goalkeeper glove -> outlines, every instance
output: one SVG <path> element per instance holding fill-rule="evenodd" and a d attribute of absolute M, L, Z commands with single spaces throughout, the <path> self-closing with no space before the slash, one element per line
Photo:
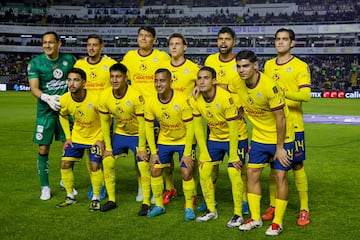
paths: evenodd
<path fill-rule="evenodd" d="M 40 98 L 40 99 L 48 104 L 52 110 L 57 111 L 61 110 L 60 109 L 60 96 L 58 95 L 50 95 L 43 93 Z"/>

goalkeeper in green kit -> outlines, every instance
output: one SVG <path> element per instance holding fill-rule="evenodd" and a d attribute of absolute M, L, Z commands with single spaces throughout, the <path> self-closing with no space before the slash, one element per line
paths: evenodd
<path fill-rule="evenodd" d="M 54 136 L 56 141 L 65 141 L 65 136 L 59 121 L 58 112 L 60 108 L 60 104 L 59 100 L 61 95 L 67 92 L 67 76 L 68 72 L 73 66 L 76 60 L 74 56 L 70 54 L 59 53 L 61 42 L 58 36 L 55 32 L 45 32 L 42 37 L 42 45 L 44 53 L 35 57 L 30 61 L 27 69 L 28 73 L 28 78 L 32 94 L 38 99 L 37 106 L 37 111 L 36 122 L 33 141 L 40 146 L 37 158 L 38 173 L 40 177 L 41 189 L 40 200 L 50 200 L 51 194 L 48 176 L 48 156 L 51 144 Z"/>

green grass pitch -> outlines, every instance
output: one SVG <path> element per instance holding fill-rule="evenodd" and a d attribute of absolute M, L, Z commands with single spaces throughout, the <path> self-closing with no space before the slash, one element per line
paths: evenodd
<path fill-rule="evenodd" d="M 0 170 L 0 239 L 176 239 L 270 239 L 263 234 L 270 223 L 265 222 L 263 227 L 249 232 L 241 232 L 237 229 L 228 229 L 225 224 L 232 216 L 232 201 L 230 184 L 226 171 L 225 164 L 221 165 L 220 174 L 216 190 L 219 218 L 206 223 L 183 222 L 183 200 L 178 162 L 175 167 L 175 182 L 179 195 L 166 207 L 167 213 L 153 219 L 137 216 L 140 204 L 135 201 L 137 185 L 132 153 L 126 158 L 117 159 L 117 200 L 118 208 L 109 212 L 89 212 L 87 194 L 89 186 L 89 178 L 84 161 L 75 166 L 75 175 L 76 187 L 79 192 L 77 204 L 60 210 L 54 206 L 65 197 L 65 192 L 59 188 L 60 172 L 60 159 L 62 152 L 62 144 L 57 142 L 52 145 L 50 156 L 50 180 L 53 196 L 48 202 L 39 200 L 40 190 L 36 167 L 37 146 L 32 141 L 35 116 L 35 98 L 28 92 L 0 92 Z M 306 124 L 307 158 L 305 164 L 309 182 L 309 203 L 312 223 L 304 228 L 296 225 L 299 204 L 292 172 L 289 172 L 289 202 L 284 221 L 284 232 L 277 239 L 305 239 L 310 240 L 333 239 L 360 240 L 360 229 L 357 221 L 360 208 L 360 186 L 359 182 L 360 170 L 359 165 L 360 157 L 360 126 L 346 125 Z M 360 99 L 314 99 L 304 105 L 305 113 L 360 115 Z M 262 213 L 268 205 L 268 169 L 264 169 L 262 176 L 263 197 L 262 201 Z M 199 193 L 198 203 L 203 201 Z"/>

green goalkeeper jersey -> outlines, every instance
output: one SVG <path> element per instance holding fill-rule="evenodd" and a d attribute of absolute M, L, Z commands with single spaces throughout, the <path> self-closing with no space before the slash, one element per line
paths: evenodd
<path fill-rule="evenodd" d="M 61 95 L 67 92 L 67 81 L 66 81 L 68 72 L 73 66 L 76 60 L 74 56 L 70 54 L 59 53 L 59 57 L 55 60 L 49 60 L 44 52 L 43 54 L 37 56 L 30 61 L 27 69 L 28 73 L 28 80 L 30 81 L 33 79 L 39 79 L 39 89 L 44 93 L 51 95 Z M 48 105 L 48 104 L 38 99 L 37 108 L 37 117 L 57 117 L 58 113 L 52 110 Z"/>

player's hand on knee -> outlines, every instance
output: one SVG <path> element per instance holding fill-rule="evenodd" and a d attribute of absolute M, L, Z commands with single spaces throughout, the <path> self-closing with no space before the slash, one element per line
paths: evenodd
<path fill-rule="evenodd" d="M 146 150 L 142 151 L 138 151 L 136 155 L 137 157 L 143 161 L 147 161 L 149 160 L 149 156 Z"/>
<path fill-rule="evenodd" d="M 193 162 L 192 156 L 183 156 L 180 163 L 180 166 L 183 162 L 189 170 L 190 171 L 192 171 L 194 164 L 194 160 Z"/>
<path fill-rule="evenodd" d="M 40 98 L 41 98 L 41 100 L 47 103 L 51 109 L 55 111 L 59 111 L 60 109 L 60 96 L 58 95 L 50 95 L 43 93 Z"/>

